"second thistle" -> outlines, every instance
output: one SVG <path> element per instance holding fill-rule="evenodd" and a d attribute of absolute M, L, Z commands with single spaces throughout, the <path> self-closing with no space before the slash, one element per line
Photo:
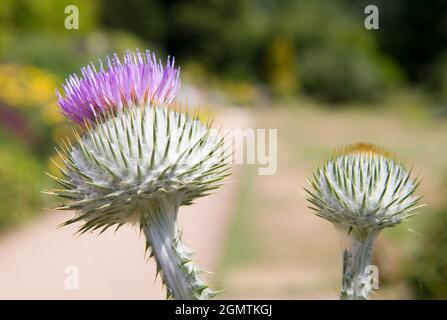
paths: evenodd
<path fill-rule="evenodd" d="M 347 146 L 340 151 L 320 169 L 318 169 L 310 181 L 314 191 L 306 190 L 311 209 L 319 216 L 332 222 L 340 232 L 343 239 L 343 279 L 341 293 L 342 299 L 367 299 L 371 290 L 369 275 L 366 268 L 371 265 L 373 245 L 376 238 L 382 229 L 393 226 L 414 215 L 421 197 L 414 196 L 419 182 L 411 179 L 411 173 L 389 152 L 372 144 L 360 143 L 355 145 Z"/>

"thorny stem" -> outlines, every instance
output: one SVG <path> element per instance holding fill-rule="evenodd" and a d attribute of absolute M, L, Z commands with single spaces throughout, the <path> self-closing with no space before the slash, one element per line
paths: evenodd
<path fill-rule="evenodd" d="M 342 239 L 343 261 L 343 275 L 341 293 L 341 298 L 344 300 L 363 300 L 368 299 L 369 294 L 372 289 L 371 274 L 368 267 L 371 265 L 372 259 L 372 254 L 374 241 L 380 231 L 381 230 L 375 230 L 355 228 L 347 229 L 339 229 Z"/>
<path fill-rule="evenodd" d="M 157 273 L 160 273 L 163 281 L 167 288 L 167 297 L 177 300 L 185 300 L 208 299 L 214 296 L 214 292 L 198 277 L 200 270 L 196 269 L 191 261 L 191 257 L 193 253 L 185 244 L 181 242 L 181 235 L 177 229 L 176 224 L 178 210 L 178 206 L 171 201 L 167 200 L 150 207 L 142 217 L 141 226 L 146 237 L 148 246 L 152 250 L 151 255 L 155 259 L 157 266 Z"/>

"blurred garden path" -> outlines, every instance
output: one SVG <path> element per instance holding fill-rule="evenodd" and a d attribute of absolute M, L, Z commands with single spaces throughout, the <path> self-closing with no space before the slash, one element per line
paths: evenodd
<path fill-rule="evenodd" d="M 275 175 L 261 177 L 248 167 L 244 174 L 244 189 L 250 192 L 242 192 L 234 219 L 232 237 L 222 271 L 220 273 L 222 286 L 227 289 L 222 298 L 245 299 L 338 299 L 337 291 L 340 286 L 342 267 L 340 244 L 336 230 L 330 223 L 319 218 L 308 209 L 303 187 L 309 187 L 306 177 L 313 173 L 317 166 L 330 156 L 334 147 L 361 141 L 372 142 L 398 152 L 415 165 L 414 173 L 423 173 L 424 179 L 419 189 L 429 207 L 442 206 L 444 177 L 439 173 L 445 171 L 447 149 L 438 147 L 446 144 L 447 124 L 443 121 L 401 114 L 396 111 L 358 110 L 327 110 L 303 103 L 300 107 L 258 108 L 253 120 L 258 128 L 278 128 L 278 169 Z M 424 238 L 422 231 L 431 214 L 420 214 L 407 222 L 384 231 L 376 241 L 374 261 L 380 268 L 381 285 L 374 299 L 399 299 L 412 297 L 407 288 L 403 274 L 411 267 L 410 262 L 419 242 Z"/>
<path fill-rule="evenodd" d="M 99 237 L 95 233 L 74 237 L 79 224 L 57 229 L 58 225 L 73 216 L 73 212 L 50 212 L 35 221 L 0 237 L 0 299 L 52 299 L 163 299 L 164 295 L 159 278 L 154 283 L 155 273 L 155 265 L 152 259 L 148 261 L 144 254 L 145 243 L 144 238 L 136 227 L 124 226 L 117 232 L 107 231 Z M 204 270 L 215 270 L 217 262 L 222 252 L 235 200 L 238 173 L 236 172 L 225 186 L 212 195 L 201 199 L 195 205 L 180 208 L 179 224 L 183 232 L 183 239 L 197 252 L 194 261 Z M 245 111 L 230 109 L 219 113 L 215 122 L 217 127 L 222 124 L 227 128 L 243 128 L 248 126 L 249 120 Z M 78 270 L 79 289 L 69 289 L 75 274 L 72 270 Z"/>
<path fill-rule="evenodd" d="M 278 128 L 277 170 L 275 174 L 262 176 L 257 174 L 256 169 L 248 167 L 244 174 L 244 188 L 251 191 L 241 195 L 233 224 L 234 232 L 240 234 L 232 236 L 241 244 L 238 252 L 229 253 L 224 262 L 224 271 L 221 275 L 221 284 L 226 289 L 222 299 L 338 299 L 337 289 L 341 270 L 340 244 L 336 232 L 331 224 L 317 217 L 308 209 L 302 187 L 307 185 L 307 175 L 314 170 L 316 155 L 303 149 L 303 145 L 312 144 L 316 137 L 308 135 L 315 123 L 313 116 L 306 118 L 301 110 L 297 118 L 296 110 L 283 108 L 275 109 L 259 109 L 253 120 L 258 128 Z M 230 245 L 233 249 L 236 244 L 230 241 Z"/>
<path fill-rule="evenodd" d="M 331 225 L 310 213 L 300 187 L 306 185 L 306 174 L 298 169 L 288 167 L 285 161 L 280 160 L 281 164 L 276 174 L 271 176 L 253 176 L 251 185 L 252 191 L 259 199 L 269 200 L 259 200 L 259 209 L 251 208 L 257 215 L 249 220 L 256 220 L 256 231 L 247 231 L 263 235 L 252 249 L 255 253 L 253 260 L 234 267 L 227 271 L 223 283 L 228 289 L 221 298 L 225 299 L 318 299 L 328 300 L 338 299 L 337 290 L 341 265 L 339 244 L 336 232 Z M 286 160 L 290 155 L 286 155 L 287 149 L 282 148 L 279 156 Z M 298 161 L 294 163 L 297 168 L 305 167 L 304 163 Z"/>

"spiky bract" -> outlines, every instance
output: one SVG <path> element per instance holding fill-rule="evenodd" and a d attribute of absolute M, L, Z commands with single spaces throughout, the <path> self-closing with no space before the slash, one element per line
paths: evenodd
<path fill-rule="evenodd" d="M 309 179 L 313 187 L 313 192 L 306 190 L 309 195 L 308 199 L 317 215 L 330 221 L 340 226 L 363 228 L 375 228 L 379 229 L 392 226 L 414 214 L 414 210 L 418 208 L 419 197 L 413 195 L 419 183 L 411 179 L 411 173 L 387 151 L 373 145 L 362 143 L 346 147 L 330 160 Z"/>
<path fill-rule="evenodd" d="M 83 222 L 80 232 L 99 229 L 103 231 L 112 226 L 119 227 L 126 223 L 137 224 L 144 232 L 168 290 L 168 296 L 177 299 L 204 299 L 212 296 L 212 292 L 198 277 L 198 272 L 192 265 L 189 252 L 181 242 L 176 227 L 177 212 L 180 206 L 190 204 L 194 199 L 206 195 L 208 191 L 219 187 L 229 168 L 225 158 L 223 137 L 199 121 L 197 116 L 191 117 L 187 114 L 161 106 L 144 105 L 127 107 L 121 111 L 99 118 L 92 124 L 86 123 L 87 129 L 82 135 L 75 132 L 76 141 L 72 144 L 67 143 L 59 153 L 65 166 L 61 168 L 62 177 L 53 177 L 62 185 L 64 189 L 51 190 L 51 194 L 70 199 L 70 203 L 63 205 L 59 209 L 75 209 L 79 215 L 65 223 Z"/>
<path fill-rule="evenodd" d="M 360 143 L 342 148 L 333 158 L 325 163 L 309 180 L 313 187 L 313 191 L 305 190 L 308 195 L 307 199 L 311 204 L 310 208 L 319 216 L 334 223 L 343 240 L 343 281 L 340 295 L 344 299 L 367 299 L 370 292 L 373 288 L 371 282 L 371 275 L 367 268 L 371 265 L 374 240 L 383 228 L 394 226 L 414 214 L 414 210 L 418 208 L 420 197 L 416 197 L 414 193 L 419 183 L 411 179 L 411 170 L 407 171 L 404 165 L 397 161 L 393 153 L 371 144 Z"/>
<path fill-rule="evenodd" d="M 200 121 L 182 113 L 162 107 L 151 107 L 134 107 L 105 121 L 100 121 L 81 136 L 76 134 L 76 142 L 71 146 L 67 146 L 59 153 L 65 166 L 61 171 L 64 177 L 56 179 L 66 188 L 53 191 L 59 196 L 68 198 L 73 201 L 60 209 L 76 209 L 81 213 L 76 220 L 86 220 L 83 230 L 95 229 L 130 222 L 134 223 L 139 222 L 139 217 L 135 215 L 141 205 L 158 199 L 167 195 L 176 196 L 180 205 L 190 204 L 192 200 L 203 195 L 207 191 L 218 187 L 228 167 L 223 161 L 222 144 L 222 137 L 210 134 L 210 128 L 203 125 Z"/>

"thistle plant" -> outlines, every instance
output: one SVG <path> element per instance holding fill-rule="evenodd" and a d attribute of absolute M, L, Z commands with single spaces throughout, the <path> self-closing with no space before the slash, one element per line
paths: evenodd
<path fill-rule="evenodd" d="M 308 207 L 315 211 L 316 215 L 332 222 L 342 235 L 343 245 L 343 277 L 341 291 L 341 299 L 367 299 L 372 289 L 369 268 L 371 264 L 373 245 L 376 238 L 382 229 L 394 226 L 414 215 L 416 209 L 422 206 L 418 204 L 421 198 L 414 195 L 420 181 L 412 180 L 411 173 L 391 152 L 371 144 L 361 143 L 345 147 L 336 153 L 334 157 L 325 163 L 309 180 L 314 191 L 305 190 L 308 196 L 307 200 L 312 204 Z"/>
<path fill-rule="evenodd" d="M 150 250 L 167 291 L 167 298 L 178 299 L 209 299 L 216 293 L 199 277 L 201 272 L 191 261 L 192 252 L 182 241 L 177 226 L 177 215 L 180 206 L 191 204 L 195 198 L 204 196 L 221 185 L 229 167 L 221 152 L 223 141 L 220 135 L 211 130 L 210 124 L 203 124 L 195 117 L 174 108 L 170 105 L 180 85 L 179 70 L 174 67 L 174 61 L 168 58 L 165 67 L 148 51 L 144 54 L 138 52 L 134 53 L 126 52 L 123 64 L 116 55 L 111 59 L 107 58 L 105 67 L 99 61 L 99 70 L 92 64 L 82 69 L 82 78 L 72 75 L 63 86 L 65 97 L 57 92 L 62 113 L 81 126 L 81 132 L 74 130 L 74 142 L 64 142 L 57 150 L 64 166 L 59 166 L 61 177 L 52 176 L 62 187 L 48 193 L 70 200 L 56 209 L 76 210 L 77 215 L 62 225 L 83 221 L 78 233 L 97 230 L 101 233 L 111 227 L 118 229 L 126 223 L 138 226 L 147 239 L 146 250 Z"/>

